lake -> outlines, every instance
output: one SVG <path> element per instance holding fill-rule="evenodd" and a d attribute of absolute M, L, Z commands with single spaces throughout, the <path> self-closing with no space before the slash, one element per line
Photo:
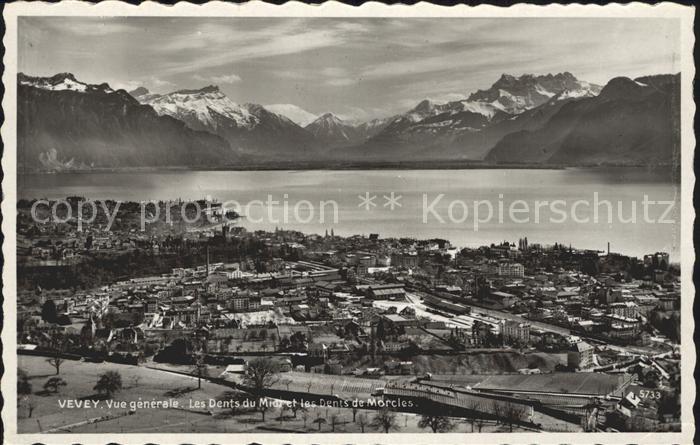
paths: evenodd
<path fill-rule="evenodd" d="M 680 185 L 666 175 L 642 169 L 610 168 L 606 169 L 363 170 L 255 171 L 182 171 L 40 174 L 20 175 L 18 189 L 19 198 L 60 198 L 68 196 L 131 201 L 210 198 L 222 201 L 235 200 L 245 217 L 239 223 L 250 230 L 282 228 L 322 234 L 327 230 L 343 236 L 376 233 L 383 237 L 444 238 L 461 247 L 483 245 L 507 240 L 515 243 L 523 236 L 531 243 L 553 244 L 557 242 L 576 247 L 605 250 L 609 241 L 612 251 L 637 256 L 658 251 L 667 251 L 675 262 L 680 258 Z"/>

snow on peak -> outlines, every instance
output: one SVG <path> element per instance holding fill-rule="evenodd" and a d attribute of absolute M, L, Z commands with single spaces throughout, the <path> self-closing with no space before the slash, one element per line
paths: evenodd
<path fill-rule="evenodd" d="M 511 114 L 518 114 L 541 105 L 556 97 L 566 93 L 567 97 L 584 97 L 588 95 L 595 95 L 599 93 L 600 87 L 577 79 L 569 72 L 541 75 L 525 74 L 519 77 L 504 74 L 488 90 L 479 90 L 469 96 L 469 101 L 489 103 Z"/>
<path fill-rule="evenodd" d="M 318 118 L 319 117 L 293 104 L 273 104 L 271 105 L 264 105 L 264 108 L 271 112 L 285 117 L 303 128 Z"/>
<path fill-rule="evenodd" d="M 60 73 L 50 77 L 41 77 L 29 76 L 19 72 L 18 77 L 20 85 L 30 86 L 46 90 L 55 91 L 98 92 L 111 93 L 115 91 L 105 83 L 98 85 L 93 85 L 78 81 L 72 73 Z"/>
<path fill-rule="evenodd" d="M 218 124 L 217 118 L 221 116 L 234 121 L 237 127 L 252 129 L 259 123 L 258 117 L 251 113 L 247 107 L 235 103 L 215 86 L 208 86 L 203 88 L 194 90 L 181 90 L 162 95 L 137 97 L 141 102 L 152 106 L 159 115 L 168 115 L 186 121 L 196 120 L 206 127 L 216 129 Z"/>
<path fill-rule="evenodd" d="M 503 111 L 503 109 L 497 102 L 496 104 L 492 103 L 475 101 L 470 101 L 466 100 L 460 102 L 463 111 L 466 111 L 470 112 L 480 114 L 488 118 L 489 120 L 493 118 L 498 111 Z"/>

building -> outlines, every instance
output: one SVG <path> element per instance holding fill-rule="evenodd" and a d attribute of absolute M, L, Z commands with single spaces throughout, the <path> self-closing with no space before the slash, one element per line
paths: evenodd
<path fill-rule="evenodd" d="M 593 359 L 594 349 L 591 345 L 582 341 L 574 344 L 568 352 L 567 357 L 568 366 L 572 369 L 586 369 L 594 365 Z"/>
<path fill-rule="evenodd" d="M 528 344 L 530 340 L 530 324 L 511 320 L 503 320 L 501 323 L 502 334 L 504 342 L 509 343 Z"/>
<path fill-rule="evenodd" d="M 403 284 L 388 284 L 386 285 L 373 285 L 368 288 L 368 296 L 373 299 L 378 300 L 403 300 L 406 294 Z"/>
<path fill-rule="evenodd" d="M 508 277 L 522 278 L 524 275 L 524 266 L 518 263 L 504 262 L 499 264 L 498 271 L 499 276 Z"/>
<path fill-rule="evenodd" d="M 649 267 L 653 267 L 655 269 L 659 269 L 664 271 L 668 270 L 669 266 L 669 254 L 664 252 L 657 252 L 657 253 L 645 255 L 644 258 L 644 264 Z"/>
<path fill-rule="evenodd" d="M 610 312 L 615 315 L 627 318 L 633 319 L 637 317 L 638 313 L 638 307 L 636 303 L 628 301 L 629 302 L 622 302 L 614 303 L 610 305 Z"/>
<path fill-rule="evenodd" d="M 390 262 L 392 267 L 401 268 L 413 268 L 418 266 L 419 261 L 418 256 L 416 252 L 402 252 L 398 253 L 392 253 Z"/>

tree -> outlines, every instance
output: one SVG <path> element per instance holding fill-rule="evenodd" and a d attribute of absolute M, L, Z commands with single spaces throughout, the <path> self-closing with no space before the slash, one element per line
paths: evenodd
<path fill-rule="evenodd" d="M 194 367 L 192 373 L 197 376 L 198 384 L 198 389 L 201 389 L 201 381 L 203 377 L 208 377 L 209 375 L 208 368 L 204 362 L 203 355 L 197 355 L 196 362 Z"/>
<path fill-rule="evenodd" d="M 34 410 L 36 408 L 36 404 L 32 397 L 27 399 L 28 418 L 31 418 Z"/>
<path fill-rule="evenodd" d="M 58 316 L 58 311 L 56 306 L 53 300 L 48 300 L 42 305 L 41 314 L 42 320 L 48 323 L 56 323 Z"/>
<path fill-rule="evenodd" d="M 59 337 L 53 340 L 51 347 L 52 356 L 46 360 L 50 365 L 54 367 L 56 371 L 57 376 L 60 372 L 60 365 L 66 360 L 62 357 L 65 349 L 66 343 L 63 339 Z"/>
<path fill-rule="evenodd" d="M 239 409 L 247 398 L 246 394 L 238 391 L 225 391 L 215 398 L 217 401 L 222 402 L 224 407 L 228 408 L 231 415 L 234 416 L 239 412 Z"/>
<path fill-rule="evenodd" d="M 378 430 L 382 430 L 386 433 L 389 433 L 391 431 L 396 431 L 400 429 L 397 422 L 395 413 L 386 408 L 383 408 L 375 414 L 370 425 L 374 428 Z"/>
<path fill-rule="evenodd" d="M 331 432 L 335 432 L 335 428 L 336 426 L 340 421 L 340 417 L 338 414 L 334 414 L 330 416 L 330 418 Z"/>
<path fill-rule="evenodd" d="M 294 404 L 283 404 L 280 410 L 280 420 L 284 420 L 286 411 L 287 412 L 292 412 L 292 405 Z"/>
<path fill-rule="evenodd" d="M 295 401 L 291 404 L 291 409 L 294 418 L 297 418 L 297 413 L 300 412 L 304 412 L 308 410 L 305 407 Z"/>
<path fill-rule="evenodd" d="M 319 413 L 312 423 L 314 423 L 318 424 L 318 431 L 321 431 L 321 425 L 327 423 L 326 419 L 322 418 L 320 413 Z"/>
<path fill-rule="evenodd" d="M 359 425 L 361 429 L 361 432 L 363 433 L 365 432 L 365 428 L 367 424 L 367 418 L 365 414 L 363 413 L 361 413 L 357 418 L 357 422 Z"/>
<path fill-rule="evenodd" d="M 430 428 L 433 433 L 445 433 L 450 431 L 455 428 L 455 424 L 451 420 L 449 417 L 430 415 L 423 415 L 419 421 L 418 425 L 421 429 Z"/>
<path fill-rule="evenodd" d="M 304 409 L 302 412 L 301 416 L 303 420 L 304 428 L 308 427 L 307 426 L 307 422 L 310 416 L 310 414 L 308 410 Z"/>
<path fill-rule="evenodd" d="M 115 393 L 122 389 L 122 380 L 121 376 L 118 372 L 114 371 L 108 371 L 101 375 L 97 383 L 93 389 L 99 393 L 97 394 L 103 394 L 110 397 Z"/>
<path fill-rule="evenodd" d="M 46 381 L 44 385 L 44 389 L 48 392 L 57 393 L 60 387 L 67 385 L 66 381 L 60 377 L 51 377 Z"/>
<path fill-rule="evenodd" d="M 505 407 L 499 403 L 494 403 L 493 406 L 493 413 L 496 418 L 496 423 L 497 425 L 502 422 L 503 422 L 505 415 Z"/>
<path fill-rule="evenodd" d="M 262 397 L 258 399 L 257 408 L 260 413 L 261 413 L 263 423 L 265 420 L 266 412 L 271 410 L 272 406 L 268 403 L 266 398 Z"/>
<path fill-rule="evenodd" d="M 28 417 L 31 418 L 35 405 L 33 400 L 31 400 L 32 389 L 32 385 L 29 381 L 29 377 L 25 370 L 18 369 L 17 392 L 18 397 L 17 402 L 18 410 L 22 401 L 26 404 L 28 412 Z"/>
<path fill-rule="evenodd" d="M 276 381 L 277 366 L 275 362 L 268 357 L 253 359 L 248 365 L 243 381 L 244 386 L 250 387 L 256 391 L 259 392 L 273 385 Z"/>
<path fill-rule="evenodd" d="M 29 377 L 26 371 L 22 370 L 23 369 L 18 369 L 17 390 L 17 394 L 20 396 L 28 396 L 32 394 L 32 386 L 29 381 Z"/>
<path fill-rule="evenodd" d="M 513 430 L 513 425 L 523 420 L 525 412 L 521 407 L 512 403 L 508 403 L 505 407 L 503 413 L 506 421 L 509 427 L 511 433 Z"/>
<path fill-rule="evenodd" d="M 474 432 L 475 421 L 479 415 L 480 404 L 476 400 L 472 400 L 468 405 L 467 408 L 466 419 L 470 422 L 471 426 L 471 432 Z"/>

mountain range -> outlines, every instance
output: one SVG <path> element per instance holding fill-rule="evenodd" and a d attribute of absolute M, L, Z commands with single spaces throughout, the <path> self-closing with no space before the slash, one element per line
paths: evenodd
<path fill-rule="evenodd" d="M 317 116 L 293 104 L 236 104 L 215 85 L 157 95 L 142 87 L 129 92 L 113 89 L 107 84 L 92 85 L 80 81 L 68 72 L 49 77 L 18 76 L 18 156 L 20 168 L 45 170 L 134 167 L 243 167 L 251 165 L 308 163 L 318 165 L 366 164 L 392 162 L 460 161 L 473 163 L 546 165 L 677 164 L 680 150 L 680 75 L 658 75 L 633 79 L 618 77 L 603 87 L 579 80 L 569 72 L 556 74 L 512 76 L 504 73 L 490 88 L 470 93 L 466 99 L 439 104 L 426 99 L 404 113 L 358 124 L 345 121 L 332 112 Z"/>

